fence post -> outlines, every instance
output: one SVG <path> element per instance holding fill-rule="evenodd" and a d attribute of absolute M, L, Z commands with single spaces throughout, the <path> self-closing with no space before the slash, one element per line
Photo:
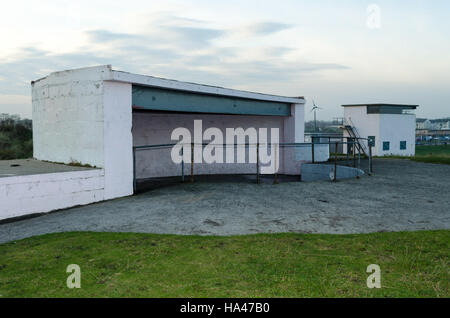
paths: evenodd
<path fill-rule="evenodd" d="M 297 143 L 296 143 L 294 147 L 294 158 L 298 157 L 296 155 L 296 149 L 299 147 L 303 147 Z M 301 164 L 299 168 L 300 172 L 299 170 L 299 182 L 302 182 L 302 177 Z"/>
<path fill-rule="evenodd" d="M 181 149 L 182 163 L 181 161 L 182 175 L 182 182 L 184 182 L 184 144 L 183 144 Z"/>
<path fill-rule="evenodd" d="M 275 146 L 275 150 L 274 148 L 275 154 L 274 158 L 275 158 L 274 166 L 275 172 L 274 176 L 274 180 L 273 184 L 278 184 L 277 173 L 278 173 L 277 164 L 277 157 L 279 144 L 274 144 Z"/>
<path fill-rule="evenodd" d="M 136 193 L 136 148 L 137 147 L 133 146 L 133 193 Z"/>
<path fill-rule="evenodd" d="M 315 157 L 314 144 L 314 136 L 311 136 L 312 156 L 312 162 L 314 165 L 315 161 Z"/>
<path fill-rule="evenodd" d="M 338 146 L 338 142 L 336 142 L 335 147 L 335 153 L 334 170 L 334 177 L 333 181 L 336 182 L 337 180 L 337 160 Z"/>
<path fill-rule="evenodd" d="M 353 167 L 356 168 L 356 143 L 355 139 L 352 138 L 352 144 L 353 160 Z"/>
<path fill-rule="evenodd" d="M 350 138 L 346 137 L 346 156 L 347 166 L 350 166 L 349 159 L 349 139 Z"/>
<path fill-rule="evenodd" d="M 191 143 L 191 173 L 190 182 L 193 183 L 194 181 L 194 143 Z"/>
<path fill-rule="evenodd" d="M 256 170 L 257 184 L 261 183 L 260 182 L 259 167 L 259 143 L 258 141 L 257 146 L 256 152 L 257 154 Z"/>
<path fill-rule="evenodd" d="M 370 176 L 373 172 L 373 168 L 372 155 L 372 146 L 370 143 L 369 148 L 369 174 Z"/>
<path fill-rule="evenodd" d="M 358 160 L 357 175 L 357 179 L 359 179 L 360 175 L 359 177 L 360 165 L 360 150 L 358 147 Z"/>

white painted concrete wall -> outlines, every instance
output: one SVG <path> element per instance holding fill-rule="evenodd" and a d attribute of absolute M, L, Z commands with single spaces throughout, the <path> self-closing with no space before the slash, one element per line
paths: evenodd
<path fill-rule="evenodd" d="M 304 164 L 302 167 L 302 181 L 316 181 L 318 180 L 329 181 L 333 180 L 334 176 L 335 169 L 334 165 L 322 164 L 319 165 L 315 164 Z M 364 171 L 356 168 L 337 165 L 336 174 L 336 179 L 339 180 L 359 177 L 364 175 Z"/>
<path fill-rule="evenodd" d="M 376 141 L 375 147 L 372 148 L 372 154 L 375 156 L 378 152 L 380 148 L 380 118 L 379 114 L 367 114 L 366 106 L 361 107 L 344 107 L 344 116 L 345 120 L 353 122 L 361 138 L 368 138 L 368 136 L 376 136 L 375 142 Z M 349 135 L 345 129 L 344 132 L 343 137 L 349 137 Z M 347 151 L 347 144 L 343 148 L 345 154 Z M 364 144 L 367 146 L 367 143 Z"/>
<path fill-rule="evenodd" d="M 110 199 L 130 195 L 133 193 L 133 156 L 132 149 L 133 145 L 132 128 L 132 112 L 131 108 L 132 100 L 132 85 L 128 83 L 123 83 L 107 81 L 103 82 L 104 90 L 103 102 L 104 112 L 104 128 L 103 132 L 104 146 L 105 192 L 105 199 Z"/>
<path fill-rule="evenodd" d="M 0 219 L 4 219 L 37 213 L 42 213 L 75 206 L 88 204 L 104 200 L 104 171 L 101 169 L 65 172 L 45 174 L 17 176 L 0 178 Z"/>
<path fill-rule="evenodd" d="M 305 138 L 304 137 L 304 121 L 305 113 L 304 104 L 292 104 L 291 107 L 291 117 L 284 117 L 284 143 L 303 143 Z M 283 167 L 283 174 L 296 175 L 300 174 L 301 168 L 301 161 L 296 154 L 296 149 L 287 147 L 283 149 L 284 158 Z"/>
<path fill-rule="evenodd" d="M 189 129 L 193 138 L 194 120 L 203 120 L 203 131 L 211 127 L 218 128 L 223 132 L 225 142 L 226 128 L 236 128 L 241 127 L 245 129 L 250 127 L 259 128 L 268 128 L 269 133 L 271 128 L 278 128 L 280 135 L 279 143 L 286 142 L 285 133 L 286 121 L 291 128 L 287 131 L 293 134 L 289 136 L 288 142 L 293 140 L 303 141 L 303 106 L 296 106 L 298 116 L 297 123 L 291 122 L 295 118 L 272 116 L 251 116 L 196 114 L 165 114 L 149 112 L 133 112 L 133 141 L 135 146 L 174 143 L 171 139 L 171 133 L 175 128 L 182 127 Z M 171 148 L 161 150 L 152 150 L 138 151 L 136 157 L 137 179 L 144 178 L 172 176 L 181 176 L 181 165 L 173 163 L 170 156 Z M 194 174 L 225 174 L 256 173 L 256 164 L 207 164 L 194 164 Z M 280 174 L 285 172 L 284 152 L 280 151 Z M 185 175 L 190 174 L 190 163 L 185 163 Z M 300 173 L 291 167 L 288 172 Z M 295 126 L 297 127 L 296 136 L 293 136 Z"/>
<path fill-rule="evenodd" d="M 380 114 L 380 143 L 378 153 L 379 156 L 389 155 L 410 156 L 415 156 L 415 115 L 409 114 Z M 389 151 L 383 151 L 382 146 L 383 141 L 390 141 L 390 147 Z M 400 150 L 400 141 L 406 141 L 406 150 Z"/>
<path fill-rule="evenodd" d="M 54 73 L 32 84 L 33 137 L 34 156 L 36 159 L 64 163 L 78 162 L 99 167 L 104 167 L 103 136 L 104 114 L 103 101 L 104 89 L 103 80 L 110 70 L 106 67 L 97 67 Z"/>
<path fill-rule="evenodd" d="M 314 161 L 317 162 L 325 162 L 329 160 L 330 156 L 330 148 L 328 144 L 315 144 L 314 147 Z M 295 157 L 297 161 L 310 162 L 312 161 L 312 146 L 310 145 L 306 145 L 295 149 Z"/>
<path fill-rule="evenodd" d="M 397 155 L 402 156 L 413 156 L 415 153 L 415 121 L 416 116 L 411 114 L 367 114 L 367 110 L 366 106 L 344 107 L 344 118 L 351 120 L 362 138 L 367 138 L 370 136 L 375 136 L 375 145 L 372 149 L 373 156 Z M 390 151 L 383 151 L 383 141 L 390 141 Z M 400 150 L 400 141 L 407 141 L 407 150 Z M 348 133 L 344 131 L 344 137 L 348 137 Z M 346 151 L 346 147 L 344 147 L 344 152 Z"/>
<path fill-rule="evenodd" d="M 77 162 L 105 169 L 105 199 L 132 195 L 133 189 L 132 134 L 131 135 L 132 117 L 131 84 L 108 81 L 112 76 L 111 66 L 101 66 L 53 73 L 43 79 L 39 80 L 32 84 L 33 124 L 33 137 L 34 155 L 36 159 L 62 163 Z"/>

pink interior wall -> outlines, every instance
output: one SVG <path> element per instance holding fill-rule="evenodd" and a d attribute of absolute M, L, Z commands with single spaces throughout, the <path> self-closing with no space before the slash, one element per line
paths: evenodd
<path fill-rule="evenodd" d="M 177 141 L 171 141 L 171 133 L 175 128 L 182 127 L 189 129 L 193 137 L 194 120 L 203 120 L 203 131 L 211 127 L 219 128 L 222 132 L 225 140 L 225 132 L 226 128 L 236 128 L 241 127 L 245 129 L 250 127 L 259 128 L 268 128 L 269 133 L 271 128 L 279 128 L 279 143 L 285 142 L 284 134 L 285 134 L 284 124 L 287 117 L 273 116 L 252 116 L 230 115 L 194 114 L 137 112 L 133 112 L 133 142 L 134 146 L 173 143 Z M 170 153 L 171 149 L 163 150 L 150 150 L 137 152 L 136 159 L 137 179 L 154 177 L 177 176 L 181 176 L 181 165 L 172 163 Z M 194 164 L 194 174 L 227 174 L 256 173 L 256 164 L 208 164 Z M 284 156 L 283 151 L 280 151 L 280 168 L 279 173 L 283 173 L 284 163 Z M 185 163 L 185 175 L 190 174 L 190 164 Z"/>

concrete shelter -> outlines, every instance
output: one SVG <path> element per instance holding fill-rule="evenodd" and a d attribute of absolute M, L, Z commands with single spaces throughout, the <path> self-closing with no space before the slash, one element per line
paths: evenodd
<path fill-rule="evenodd" d="M 217 127 L 225 134 L 226 128 L 279 128 L 279 143 L 304 143 L 304 98 L 277 96 L 185 82 L 129 73 L 113 70 L 109 65 L 56 72 L 32 82 L 33 136 L 34 158 L 38 160 L 80 166 L 89 166 L 89 170 L 76 170 L 64 173 L 58 172 L 40 174 L 7 176 L 0 180 L 0 199 L 9 202 L 8 210 L 0 211 L 0 219 L 41 212 L 121 197 L 133 194 L 133 176 L 135 171 L 137 178 L 173 176 L 180 175 L 180 167 L 173 163 L 168 152 L 147 151 L 137 156 L 135 170 L 133 164 L 133 146 L 170 143 L 173 129 L 183 127 L 191 130 L 195 120 L 202 120 L 204 128 Z M 255 173 L 255 164 L 214 164 L 196 167 L 196 174 L 218 174 Z M 280 174 L 300 174 L 300 165 L 292 149 L 281 149 L 279 156 Z M 34 188 L 25 205 L 20 203 L 21 199 L 30 188 Z M 45 204 L 45 197 L 50 195 L 52 203 Z M 32 203 L 36 200 L 40 202 L 39 207 Z"/>

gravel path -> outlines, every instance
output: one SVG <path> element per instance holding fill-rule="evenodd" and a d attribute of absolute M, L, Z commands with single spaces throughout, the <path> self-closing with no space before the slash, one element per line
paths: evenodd
<path fill-rule="evenodd" d="M 83 231 L 137 232 L 212 235 L 225 235 L 284 232 L 321 233 L 362 233 L 384 231 L 402 231 L 444 229 L 450 229 L 450 165 L 441 165 L 418 163 L 407 160 L 376 159 L 374 163 L 375 175 L 333 183 L 328 181 L 312 182 L 287 182 L 274 185 L 267 183 L 259 185 L 249 182 L 205 182 L 178 184 L 153 190 L 130 197 L 60 211 L 33 218 L 0 225 L 0 243 L 52 232 Z"/>

